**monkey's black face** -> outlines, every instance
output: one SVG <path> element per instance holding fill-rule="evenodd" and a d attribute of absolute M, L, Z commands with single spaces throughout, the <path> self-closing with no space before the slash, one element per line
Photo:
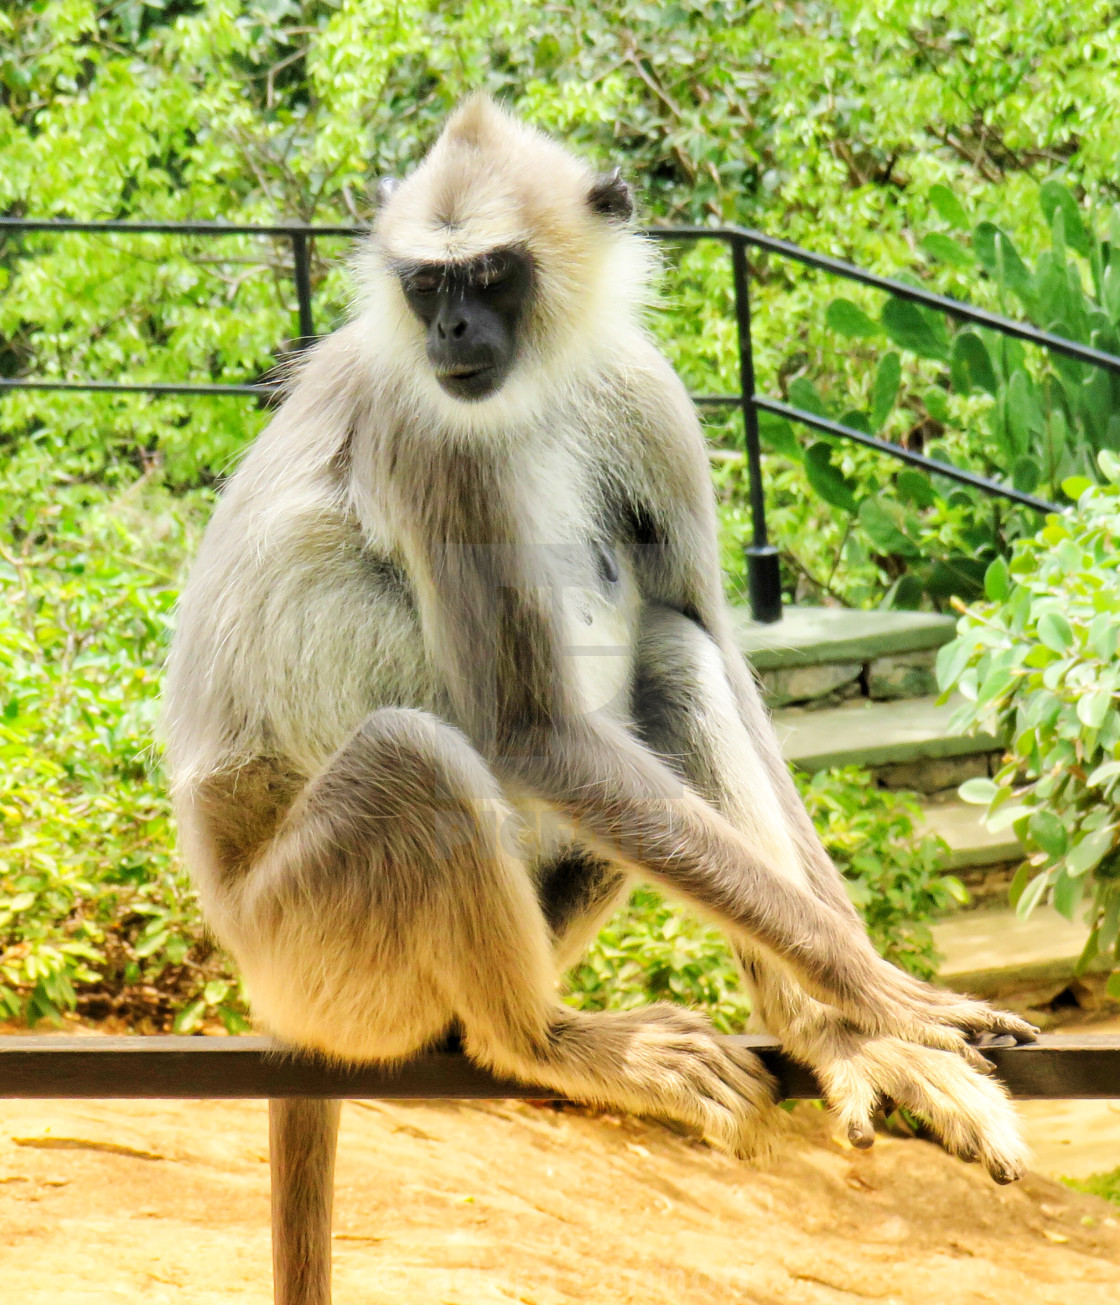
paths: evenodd
<path fill-rule="evenodd" d="M 427 356 L 439 383 L 447 393 L 460 400 L 477 402 L 500 389 L 517 357 L 520 325 L 529 302 L 532 286 L 532 264 L 525 252 L 502 248 L 465 263 L 410 264 L 399 269 L 402 288 L 410 307 L 427 331 Z"/>

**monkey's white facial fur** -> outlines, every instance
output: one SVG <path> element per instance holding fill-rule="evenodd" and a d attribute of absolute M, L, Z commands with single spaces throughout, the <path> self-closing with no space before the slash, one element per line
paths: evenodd
<path fill-rule="evenodd" d="M 630 228 L 631 192 L 617 171 L 599 176 L 550 138 L 510 117 L 481 94 L 468 100 L 452 117 L 423 163 L 402 183 L 383 185 L 375 230 L 357 265 L 363 292 L 359 310 L 373 358 L 392 367 L 407 396 L 461 429 L 494 431 L 540 409 L 545 396 L 604 363 L 639 330 L 653 263 L 648 243 Z"/>

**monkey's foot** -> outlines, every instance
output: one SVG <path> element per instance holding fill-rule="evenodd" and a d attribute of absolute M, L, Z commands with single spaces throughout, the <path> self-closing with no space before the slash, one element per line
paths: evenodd
<path fill-rule="evenodd" d="M 783 1117 L 776 1106 L 777 1084 L 757 1055 L 717 1039 L 704 1019 L 678 1007 L 660 1003 L 633 1013 L 641 1018 L 628 1041 L 622 1073 L 628 1081 L 626 1088 L 630 1108 L 640 1113 L 667 1116 L 697 1130 L 714 1146 L 740 1158 L 764 1156 Z"/>
<path fill-rule="evenodd" d="M 872 1118 L 879 1103 L 886 1097 L 923 1119 L 946 1151 L 967 1162 L 980 1161 L 997 1183 L 1008 1183 L 1022 1177 L 1030 1158 L 1011 1102 L 1001 1085 L 968 1066 L 957 1055 L 891 1038 L 854 1038 L 847 1050 L 816 1058 L 815 1069 L 836 1119 L 854 1146 L 869 1147 L 874 1139 Z"/>

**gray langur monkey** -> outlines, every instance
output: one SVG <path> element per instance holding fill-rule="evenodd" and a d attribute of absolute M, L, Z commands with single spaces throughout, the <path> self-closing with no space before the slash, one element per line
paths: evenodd
<path fill-rule="evenodd" d="M 1024 1172 L 1025 1152 L 1010 1104 L 973 1044 L 984 1034 L 1033 1037 L 1024 1021 L 909 977 L 876 954 L 795 792 L 750 672 L 732 645 L 718 567 L 713 497 L 703 436 L 684 388 L 641 326 L 651 255 L 630 225 L 631 193 L 617 173 L 598 177 L 560 146 L 476 96 L 456 112 L 422 165 L 384 196 L 357 266 L 360 291 L 352 321 L 310 350 L 283 406 L 224 489 L 184 592 L 165 687 L 167 750 L 182 844 L 213 930 L 240 964 L 260 1020 L 281 1039 L 339 1060 L 394 1063 L 454 1035 L 473 1062 L 578 1101 L 678 1119 L 737 1156 L 756 1152 L 774 1118 L 774 1084 L 755 1056 L 718 1040 L 700 1015 L 665 1004 L 621 1013 L 582 1013 L 559 1002 L 555 976 L 580 953 L 634 875 L 649 879 L 717 921 L 737 947 L 763 1023 L 818 1075 L 841 1126 L 857 1146 L 871 1143 L 873 1111 L 884 1096 L 923 1115 L 947 1148 L 1007 1182 Z M 329 1300 L 330 1192 L 337 1108 L 327 1102 L 273 1102 L 277 1299 L 284 1305 L 324 1305 Z"/>

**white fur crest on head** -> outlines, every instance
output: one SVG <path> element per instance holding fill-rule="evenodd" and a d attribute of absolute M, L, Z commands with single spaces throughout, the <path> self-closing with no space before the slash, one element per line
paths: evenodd
<path fill-rule="evenodd" d="M 627 226 L 593 210 L 590 198 L 596 179 L 592 169 L 548 136 L 510 116 L 486 95 L 473 95 L 454 113 L 421 165 L 386 196 L 369 243 L 360 254 L 357 269 L 362 288 L 359 317 L 369 330 L 368 342 L 383 362 L 395 356 L 417 399 L 434 402 L 441 417 L 472 428 L 490 426 L 508 407 L 520 408 L 574 369 L 612 352 L 614 343 L 639 328 L 639 321 L 654 263 L 649 243 Z M 521 357 L 509 380 L 492 398 L 469 404 L 445 395 L 424 363 L 423 331 L 409 310 L 393 268 L 398 264 L 463 262 L 498 248 L 523 249 L 534 263 L 535 292 Z"/>

